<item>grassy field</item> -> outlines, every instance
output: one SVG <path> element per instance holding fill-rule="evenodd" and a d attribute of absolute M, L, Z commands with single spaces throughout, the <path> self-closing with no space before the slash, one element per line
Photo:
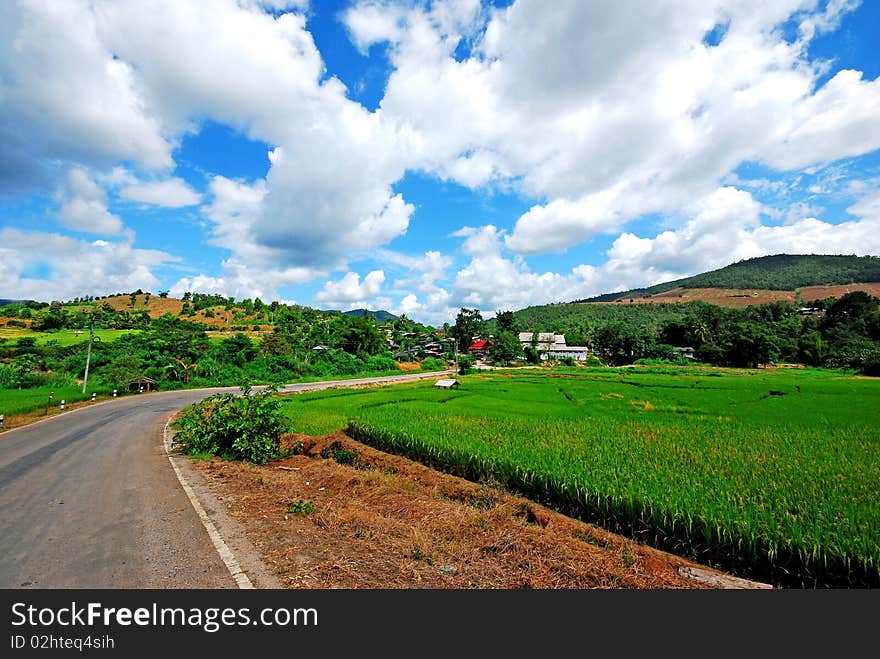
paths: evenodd
<path fill-rule="evenodd" d="M 83 395 L 81 385 L 55 388 L 49 387 L 40 387 L 28 389 L 0 389 L 0 413 L 8 417 L 15 414 L 21 414 L 35 410 L 45 409 L 50 393 L 54 393 L 51 404 L 52 409 L 58 407 L 62 399 L 67 403 L 89 400 L 93 391 L 97 392 L 99 395 L 108 391 L 104 388 L 96 389 L 90 386 L 87 393 Z"/>
<path fill-rule="evenodd" d="M 561 510 L 654 545 L 748 577 L 795 586 L 880 586 L 880 381 L 825 371 L 739 371 L 711 368 L 646 368 L 487 373 L 462 377 L 460 390 L 438 390 L 429 382 L 385 388 L 312 393 L 287 398 L 283 407 L 298 432 L 319 434 L 345 427 L 358 439 L 473 479 L 491 478 Z"/>
<path fill-rule="evenodd" d="M 0 338 L 9 341 L 15 341 L 21 338 L 31 337 L 36 339 L 37 345 L 47 345 L 53 342 L 61 346 L 67 346 L 88 341 L 89 335 L 88 330 L 77 333 L 73 330 L 68 329 L 48 332 L 41 332 L 20 328 L 5 328 L 0 328 Z M 140 330 L 122 330 L 100 329 L 95 331 L 95 341 L 112 341 L 126 334 L 140 332 Z"/>

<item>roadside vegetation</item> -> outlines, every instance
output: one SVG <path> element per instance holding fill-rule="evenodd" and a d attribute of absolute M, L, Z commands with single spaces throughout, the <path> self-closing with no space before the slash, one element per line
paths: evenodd
<path fill-rule="evenodd" d="M 530 374 L 522 371 L 464 376 L 460 390 L 439 390 L 426 384 L 399 385 L 391 389 L 329 391 L 284 398 L 283 410 L 298 433 L 323 434 L 343 427 L 355 439 L 476 481 L 489 479 L 564 512 L 669 551 L 748 577 L 794 587 L 856 587 L 880 585 L 880 501 L 876 496 L 880 473 L 880 383 L 827 371 L 745 371 L 664 366 L 615 369 L 549 369 Z"/>
<path fill-rule="evenodd" d="M 199 457 L 216 456 L 231 460 L 244 460 L 263 465 L 270 459 L 278 456 L 281 436 L 287 420 L 280 412 L 280 400 L 271 396 L 278 390 L 272 386 L 255 393 L 249 385 L 241 387 L 241 396 L 228 393 L 214 395 L 185 409 L 172 426 L 177 430 L 173 443 L 187 454 Z"/>
<path fill-rule="evenodd" d="M 444 370 L 449 363 L 442 354 L 433 357 L 419 349 L 419 341 L 434 337 L 433 329 L 402 317 L 389 316 L 382 325 L 369 315 L 359 316 L 249 300 L 239 301 L 211 295 L 189 294 L 183 302 L 138 291 L 128 296 L 46 303 L 22 302 L 0 307 L 0 414 L 12 415 L 41 407 L 50 391 L 56 391 L 56 406 L 63 388 L 68 401 L 77 399 L 72 393 L 79 387 L 81 399 L 116 389 L 120 395 L 128 393 L 132 382 L 143 377 L 154 381 L 150 388 L 162 390 L 203 387 L 236 386 L 245 381 L 265 384 L 400 373 L 400 356 L 395 357 L 394 350 L 406 349 L 415 369 Z M 86 393 L 81 394 L 91 322 L 95 326 Z M 207 324 L 204 314 L 227 318 L 232 325 Z M 158 313 L 177 306 L 179 313 Z"/>

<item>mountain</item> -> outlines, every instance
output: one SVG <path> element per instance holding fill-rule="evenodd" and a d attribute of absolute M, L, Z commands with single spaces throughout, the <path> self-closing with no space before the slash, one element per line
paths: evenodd
<path fill-rule="evenodd" d="M 368 315 L 374 318 L 379 323 L 383 323 L 389 320 L 395 320 L 399 317 L 385 310 L 373 311 L 365 309 L 354 309 L 356 310 L 344 311 L 346 315 L 362 317 L 363 316 Z"/>
<path fill-rule="evenodd" d="M 845 285 L 863 282 L 880 282 L 880 256 L 821 255 L 797 255 L 779 254 L 740 261 L 720 269 L 648 287 L 606 294 L 575 301 L 580 302 L 609 302 L 632 298 L 642 298 L 679 289 L 713 288 L 722 289 L 753 289 L 783 291 L 794 291 L 799 288 L 813 286 Z"/>
<path fill-rule="evenodd" d="M 24 300 L 6 299 L 0 299 L 0 307 L 6 306 L 6 305 L 18 303 L 18 302 L 22 302 Z"/>

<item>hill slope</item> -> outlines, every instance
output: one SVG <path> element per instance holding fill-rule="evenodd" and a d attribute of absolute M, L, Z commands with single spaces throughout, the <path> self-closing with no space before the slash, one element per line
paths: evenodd
<path fill-rule="evenodd" d="M 779 254 L 740 261 L 720 269 L 673 281 L 663 283 L 648 287 L 607 294 L 580 300 L 576 302 L 608 302 L 620 299 L 645 297 L 679 289 L 717 288 L 724 289 L 755 289 L 785 291 L 793 291 L 801 287 L 816 286 L 843 285 L 861 282 L 880 282 L 880 257 L 874 256 L 822 255 L 795 255 Z"/>
<path fill-rule="evenodd" d="M 389 320 L 396 320 L 398 317 L 391 313 L 385 310 L 373 311 L 365 309 L 356 309 L 343 312 L 345 314 L 351 316 L 362 317 L 366 315 L 370 316 L 375 319 L 379 323 L 383 323 Z"/>

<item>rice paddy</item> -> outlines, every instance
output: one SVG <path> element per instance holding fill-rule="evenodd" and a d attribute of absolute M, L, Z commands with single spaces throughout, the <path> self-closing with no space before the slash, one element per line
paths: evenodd
<path fill-rule="evenodd" d="M 792 587 L 860 587 L 880 584 L 880 380 L 847 376 L 831 371 L 740 370 L 685 368 L 510 371 L 464 376 L 458 390 L 439 390 L 429 382 L 379 388 L 317 392 L 287 398 L 283 407 L 296 431 L 318 435 L 345 427 L 354 438 L 475 480 L 491 479 L 563 511 L 650 544 L 744 576 Z"/>

